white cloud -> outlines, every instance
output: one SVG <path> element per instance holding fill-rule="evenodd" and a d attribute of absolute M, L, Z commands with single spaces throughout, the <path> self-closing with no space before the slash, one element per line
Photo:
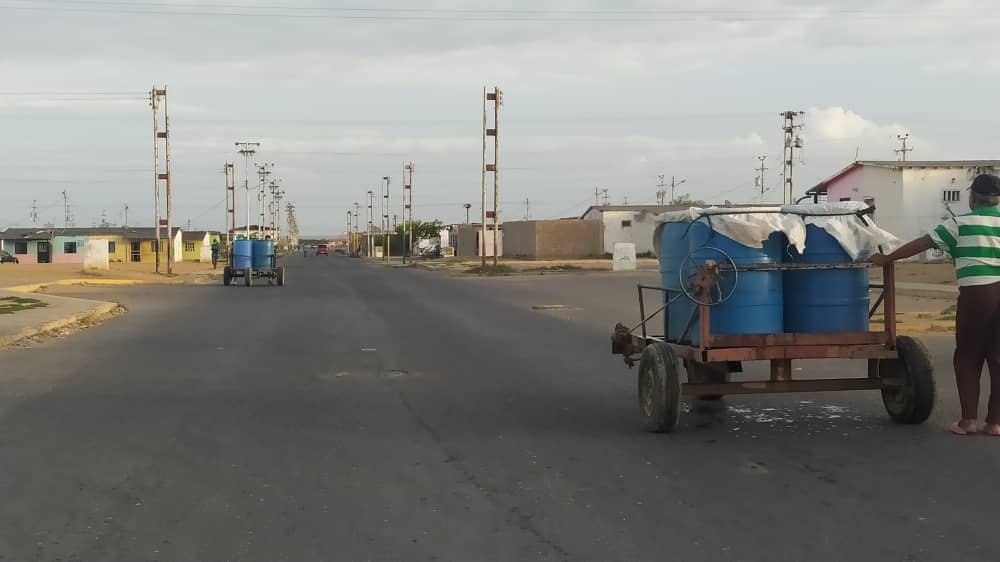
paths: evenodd
<path fill-rule="evenodd" d="M 814 108 L 809 109 L 806 113 L 804 121 L 808 127 L 802 135 L 806 139 L 813 137 L 825 140 L 839 140 L 873 138 L 891 138 L 895 139 L 895 135 L 907 132 L 909 128 L 897 123 L 879 123 L 865 118 L 851 110 L 839 107 Z"/>

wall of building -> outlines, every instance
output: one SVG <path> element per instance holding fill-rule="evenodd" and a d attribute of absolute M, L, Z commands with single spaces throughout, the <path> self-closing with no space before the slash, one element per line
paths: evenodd
<path fill-rule="evenodd" d="M 616 210 L 600 211 L 592 208 L 583 218 L 588 220 L 597 219 L 603 223 L 603 254 L 613 254 L 615 242 L 630 242 L 635 244 L 637 254 L 651 253 L 653 249 L 653 237 L 657 213 L 649 211 Z"/>
<path fill-rule="evenodd" d="M 21 264 L 32 264 L 37 263 L 37 241 L 32 240 L 24 241 L 27 247 L 27 253 L 17 253 L 17 240 L 2 240 L 2 248 L 16 257 Z"/>
<path fill-rule="evenodd" d="M 85 237 L 79 236 L 56 236 L 52 239 L 51 256 L 51 263 L 83 263 L 83 256 Z M 67 252 L 67 245 L 75 245 L 75 252 Z"/>
<path fill-rule="evenodd" d="M 543 221 L 511 221 L 503 224 L 503 237 L 505 254 L 509 257 L 534 258 L 537 256 L 537 248 L 536 239 L 537 223 Z"/>
<path fill-rule="evenodd" d="M 600 221 L 578 220 L 553 220 L 549 221 L 538 221 L 536 228 L 536 257 L 544 259 L 571 259 L 597 257 L 604 255 L 604 224 Z M 505 250 L 507 249 L 505 231 Z"/>

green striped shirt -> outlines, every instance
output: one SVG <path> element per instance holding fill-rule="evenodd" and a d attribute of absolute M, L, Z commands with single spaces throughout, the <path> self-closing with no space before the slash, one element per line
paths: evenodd
<path fill-rule="evenodd" d="M 961 215 L 934 228 L 928 235 L 938 249 L 946 252 L 954 259 L 959 286 L 985 285 L 1000 282 L 1000 209 L 995 206 L 980 206 L 970 213 Z"/>

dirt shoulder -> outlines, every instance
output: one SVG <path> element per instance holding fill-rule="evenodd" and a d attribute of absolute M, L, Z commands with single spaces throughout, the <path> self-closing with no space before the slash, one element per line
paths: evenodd
<path fill-rule="evenodd" d="M 502 258 L 500 262 L 501 266 L 495 273 L 504 275 L 521 274 L 571 273 L 578 272 L 610 272 L 612 268 L 612 260 L 605 258 L 566 260 L 544 260 L 512 259 Z M 481 259 L 455 258 L 438 259 L 415 262 L 415 266 L 423 269 L 445 272 L 454 275 L 478 275 Z M 636 263 L 639 270 L 644 270 L 654 271 L 658 269 L 658 261 L 654 258 L 639 258 Z M 492 271 L 492 261 L 488 259 L 487 269 Z"/>
<path fill-rule="evenodd" d="M 214 270 L 210 263 L 182 262 L 174 265 L 173 275 L 159 274 L 154 271 L 154 265 L 150 263 L 111 263 L 109 271 L 97 273 L 84 273 L 80 264 L 3 264 L 0 268 L 0 287 L 15 287 L 28 291 L 36 290 L 40 287 L 51 284 L 194 284 L 209 284 L 219 282 L 222 274 L 222 266 Z M 161 268 L 165 271 L 165 265 Z"/>

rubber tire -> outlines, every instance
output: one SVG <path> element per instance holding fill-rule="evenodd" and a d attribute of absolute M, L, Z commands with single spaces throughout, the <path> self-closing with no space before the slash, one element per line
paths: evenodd
<path fill-rule="evenodd" d="M 730 372 L 728 363 L 724 362 L 705 363 L 694 361 L 685 361 L 685 367 L 687 374 L 687 381 L 693 383 L 727 383 L 730 379 Z M 696 397 L 697 400 L 710 401 L 717 401 L 722 399 L 723 395 L 700 395 Z"/>
<path fill-rule="evenodd" d="M 902 391 L 883 388 L 881 392 L 884 406 L 891 419 L 896 423 L 907 424 L 919 424 L 925 422 L 931 414 L 935 405 L 936 389 L 931 354 L 920 340 L 907 336 L 897 336 L 896 341 L 898 359 L 884 359 L 879 361 L 878 369 L 880 377 L 901 378 L 905 382 Z"/>
<path fill-rule="evenodd" d="M 223 276 L 223 280 L 224 286 L 230 286 L 232 282 L 232 277 L 230 268 L 228 266 L 224 268 Z"/>
<path fill-rule="evenodd" d="M 662 433 L 672 432 L 679 422 L 681 387 L 677 361 L 671 348 L 662 342 L 655 342 L 645 348 L 640 358 L 637 380 L 639 412 L 643 427 L 647 432 Z"/>
<path fill-rule="evenodd" d="M 283 267 L 278 267 L 276 272 L 277 286 L 284 286 L 285 280 L 285 271 Z"/>
<path fill-rule="evenodd" d="M 252 269 L 248 268 L 244 270 L 245 286 L 250 287 L 253 285 L 252 274 Z"/>

